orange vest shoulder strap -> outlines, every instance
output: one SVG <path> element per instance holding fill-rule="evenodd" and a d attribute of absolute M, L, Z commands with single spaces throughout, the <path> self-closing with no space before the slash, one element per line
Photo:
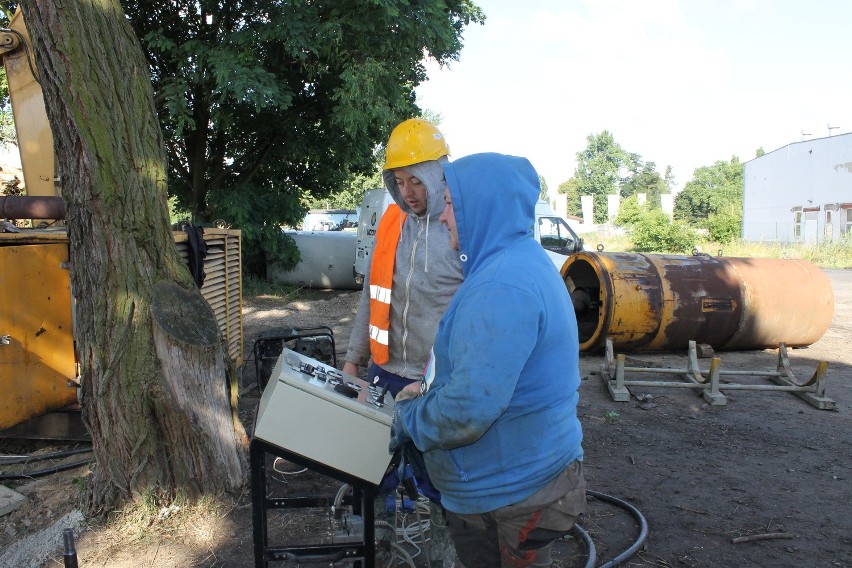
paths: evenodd
<path fill-rule="evenodd" d="M 375 364 L 381 365 L 389 361 L 389 334 L 391 297 L 396 251 L 406 214 L 395 204 L 391 204 L 382 216 L 377 229 L 370 274 L 370 307 L 369 330 L 371 355 Z"/>

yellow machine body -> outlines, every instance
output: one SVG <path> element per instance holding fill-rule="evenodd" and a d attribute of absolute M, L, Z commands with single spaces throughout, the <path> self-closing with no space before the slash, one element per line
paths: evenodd
<path fill-rule="evenodd" d="M 56 181 L 56 160 L 51 129 L 46 112 L 42 88 L 36 81 L 32 71 L 35 67 L 32 51 L 22 46 L 3 54 L 3 60 L 7 75 L 11 103 L 17 136 L 25 187 L 29 196 L 60 196 L 60 191 Z M 28 46 L 30 44 L 27 30 L 19 8 L 10 22 L 10 29 L 20 33 Z"/>
<path fill-rule="evenodd" d="M 74 353 L 72 309 L 67 238 L 63 233 L 55 237 L 45 234 L 39 236 L 3 233 L 0 249 L 0 270 L 3 275 L 3 285 L 0 291 L 0 334 L 3 338 L 0 352 L 0 428 L 6 428 L 49 411 L 65 407 L 77 401 L 76 378 L 76 361 Z"/>
<path fill-rule="evenodd" d="M 74 349 L 73 304 L 70 282 L 68 237 L 64 228 L 39 230 L 26 230 L 20 233 L 0 233 L 0 269 L 3 275 L 2 294 L 0 300 L 0 368 L 0 430 L 51 411 L 77 403 L 77 367 Z M 206 277 L 200 292 L 214 310 L 228 355 L 237 367 L 243 363 L 243 336 L 240 231 L 228 229 L 206 229 L 204 235 L 207 252 L 203 266 Z M 179 254 L 186 262 L 189 257 L 189 246 L 185 231 L 174 231 L 173 235 Z"/>
<path fill-rule="evenodd" d="M 561 271 L 577 311 L 580 347 L 584 351 L 602 350 L 607 338 L 611 339 L 615 348 L 621 351 L 660 351 L 686 349 L 690 340 L 708 344 L 719 350 L 776 348 L 782 341 L 791 347 L 808 345 L 820 339 L 830 325 L 834 311 L 834 295 L 829 279 L 818 267 L 804 260 L 580 252 L 568 258 Z"/>
<path fill-rule="evenodd" d="M 0 233 L 0 266 L 3 276 L 3 291 L 0 299 L 0 366 L 0 429 L 14 426 L 22 421 L 76 403 L 76 360 L 74 352 L 73 305 L 70 285 L 68 236 L 63 226 L 55 229 L 25 229 L 20 233 Z M 0 32 L 0 52 L 6 69 L 27 197 L 56 197 L 61 195 L 51 129 L 46 113 L 42 89 L 33 75 L 35 67 L 27 30 L 19 8 L 9 24 L 13 32 Z M 225 344 L 226 352 L 237 367 L 243 363 L 243 338 L 241 260 L 241 231 L 209 228 L 203 231 L 207 254 L 202 264 L 206 276 L 200 292 L 214 310 Z M 186 232 L 174 230 L 173 235 L 180 257 L 188 263 L 191 252 Z"/>

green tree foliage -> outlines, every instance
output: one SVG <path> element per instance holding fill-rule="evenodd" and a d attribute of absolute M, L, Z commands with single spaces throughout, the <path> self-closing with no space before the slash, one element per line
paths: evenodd
<path fill-rule="evenodd" d="M 195 0 L 122 0 L 122 4 L 147 53 L 155 91 L 155 101 L 165 137 L 169 160 L 170 191 L 197 222 L 223 221 L 243 230 L 244 252 L 264 251 L 268 257 L 278 255 L 279 225 L 297 223 L 305 211 L 304 195 L 321 198 L 341 189 L 354 174 L 371 175 L 377 149 L 397 122 L 418 114 L 413 89 L 425 79 L 424 53 L 443 64 L 458 59 L 463 29 L 472 23 L 485 21 L 481 10 L 469 0 L 442 0 L 367 2 L 352 0 L 319 0 L 311 3 L 274 0 L 199 2 Z M 249 260 L 254 271 L 261 272 L 266 260 L 262 256 Z"/>
<path fill-rule="evenodd" d="M 644 193 L 650 208 L 661 208 L 660 195 L 668 192 L 668 187 L 666 182 L 656 170 L 656 164 L 652 162 L 643 163 L 641 159 L 638 155 L 633 154 L 633 159 L 631 160 L 630 175 L 623 180 L 621 187 L 621 195 L 623 198 L 633 196 Z"/>
<path fill-rule="evenodd" d="M 732 210 L 724 211 L 712 214 L 708 218 L 706 224 L 709 233 L 709 237 L 715 242 L 726 244 L 741 237 L 742 233 L 742 209 L 738 210 Z"/>
<path fill-rule="evenodd" d="M 627 228 L 631 227 L 643 217 L 649 210 L 648 203 L 640 205 L 637 195 L 633 195 L 621 201 L 618 214 L 614 220 L 615 225 Z"/>
<path fill-rule="evenodd" d="M 314 209 L 330 208 L 331 209 L 355 209 L 361 206 L 366 191 L 373 189 L 384 188 L 384 184 L 380 170 L 377 169 L 376 173 L 369 175 L 357 174 L 345 183 L 342 189 L 331 194 L 325 198 L 318 198 L 307 195 L 306 200 L 309 208 Z"/>
<path fill-rule="evenodd" d="M 557 189 L 558 193 L 567 195 L 567 214 L 580 217 L 582 216 L 582 208 L 579 182 L 576 177 L 573 177 L 568 180 L 560 184 Z"/>
<path fill-rule="evenodd" d="M 546 181 L 542 175 L 539 175 L 540 189 L 540 194 L 539 199 L 545 201 L 550 202 L 549 192 L 548 187 Z"/>
<path fill-rule="evenodd" d="M 8 85 L 8 80 L 4 66 L 0 65 L 0 146 L 17 145 L 17 136 L 15 131 Z M 5 6 L 0 6 L 0 27 L 7 29 L 14 11 Z"/>
<path fill-rule="evenodd" d="M 605 130 L 598 134 L 592 134 L 587 137 L 587 147 L 582 151 L 577 153 L 577 167 L 574 177 L 577 181 L 579 195 L 590 195 L 594 196 L 595 222 L 600 223 L 606 221 L 607 213 L 607 195 L 619 192 L 620 179 L 619 173 L 630 157 L 615 140 L 610 132 Z"/>
<path fill-rule="evenodd" d="M 651 210 L 639 216 L 633 225 L 631 231 L 633 242 L 633 251 L 640 252 L 689 253 L 693 250 L 697 241 L 697 236 L 694 231 L 683 222 L 671 221 L 667 215 L 660 210 Z"/>
<path fill-rule="evenodd" d="M 599 134 L 588 135 L 586 149 L 576 155 L 578 164 L 574 177 L 559 186 L 558 192 L 568 195 L 568 212 L 581 216 L 581 196 L 590 195 L 594 196 L 595 222 L 599 223 L 606 220 L 607 208 L 607 194 L 617 194 L 625 198 L 644 193 L 650 208 L 661 208 L 660 195 L 673 192 L 674 178 L 671 166 L 667 166 L 664 179 L 656 170 L 656 164 L 652 161 L 644 162 L 641 155 L 625 151 L 608 131 L 605 130 Z M 626 172 L 626 177 L 620 176 Z"/>
<path fill-rule="evenodd" d="M 672 165 L 667 165 L 665 170 L 664 179 L 667 189 L 667 193 L 674 193 L 676 184 L 676 180 L 674 175 Z"/>
<path fill-rule="evenodd" d="M 732 156 L 730 162 L 718 161 L 712 166 L 706 166 L 696 169 L 693 178 L 675 198 L 674 214 L 676 219 L 682 220 L 693 226 L 706 228 L 708 219 L 713 214 L 718 213 L 739 211 L 740 216 L 742 211 L 743 185 L 743 165 L 736 156 Z"/>

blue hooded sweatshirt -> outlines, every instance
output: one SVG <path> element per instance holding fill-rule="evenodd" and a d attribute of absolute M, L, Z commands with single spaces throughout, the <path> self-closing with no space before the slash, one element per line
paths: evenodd
<path fill-rule="evenodd" d="M 425 465 L 446 509 L 461 514 L 481 514 L 522 501 L 552 481 L 571 462 L 582 459 L 582 430 L 576 414 L 579 383 L 579 351 L 576 319 L 564 282 L 541 246 L 533 239 L 534 208 L 540 192 L 538 175 L 527 159 L 499 154 L 474 154 L 443 166 L 453 205 L 465 278 L 439 324 L 427 377 L 428 390 L 422 396 L 397 403 L 394 418 L 392 448 L 410 440 L 424 455 Z"/>

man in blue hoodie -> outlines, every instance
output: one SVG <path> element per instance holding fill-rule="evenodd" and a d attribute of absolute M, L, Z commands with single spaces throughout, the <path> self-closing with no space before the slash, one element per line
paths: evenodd
<path fill-rule="evenodd" d="M 550 566 L 552 541 L 566 534 L 585 510 L 585 484 L 582 468 L 582 429 L 576 414 L 580 381 L 577 325 L 568 292 L 556 268 L 533 237 L 534 208 L 540 192 L 538 175 L 527 159 L 497 154 L 476 154 L 444 165 L 446 182 L 445 209 L 440 219 L 449 230 L 451 247 L 459 251 L 465 278 L 439 324 L 430 364 L 421 390 L 409 386 L 399 394 L 392 427 L 391 452 L 411 442 L 422 452 L 432 482 L 440 490 L 458 556 L 465 568 Z"/>

